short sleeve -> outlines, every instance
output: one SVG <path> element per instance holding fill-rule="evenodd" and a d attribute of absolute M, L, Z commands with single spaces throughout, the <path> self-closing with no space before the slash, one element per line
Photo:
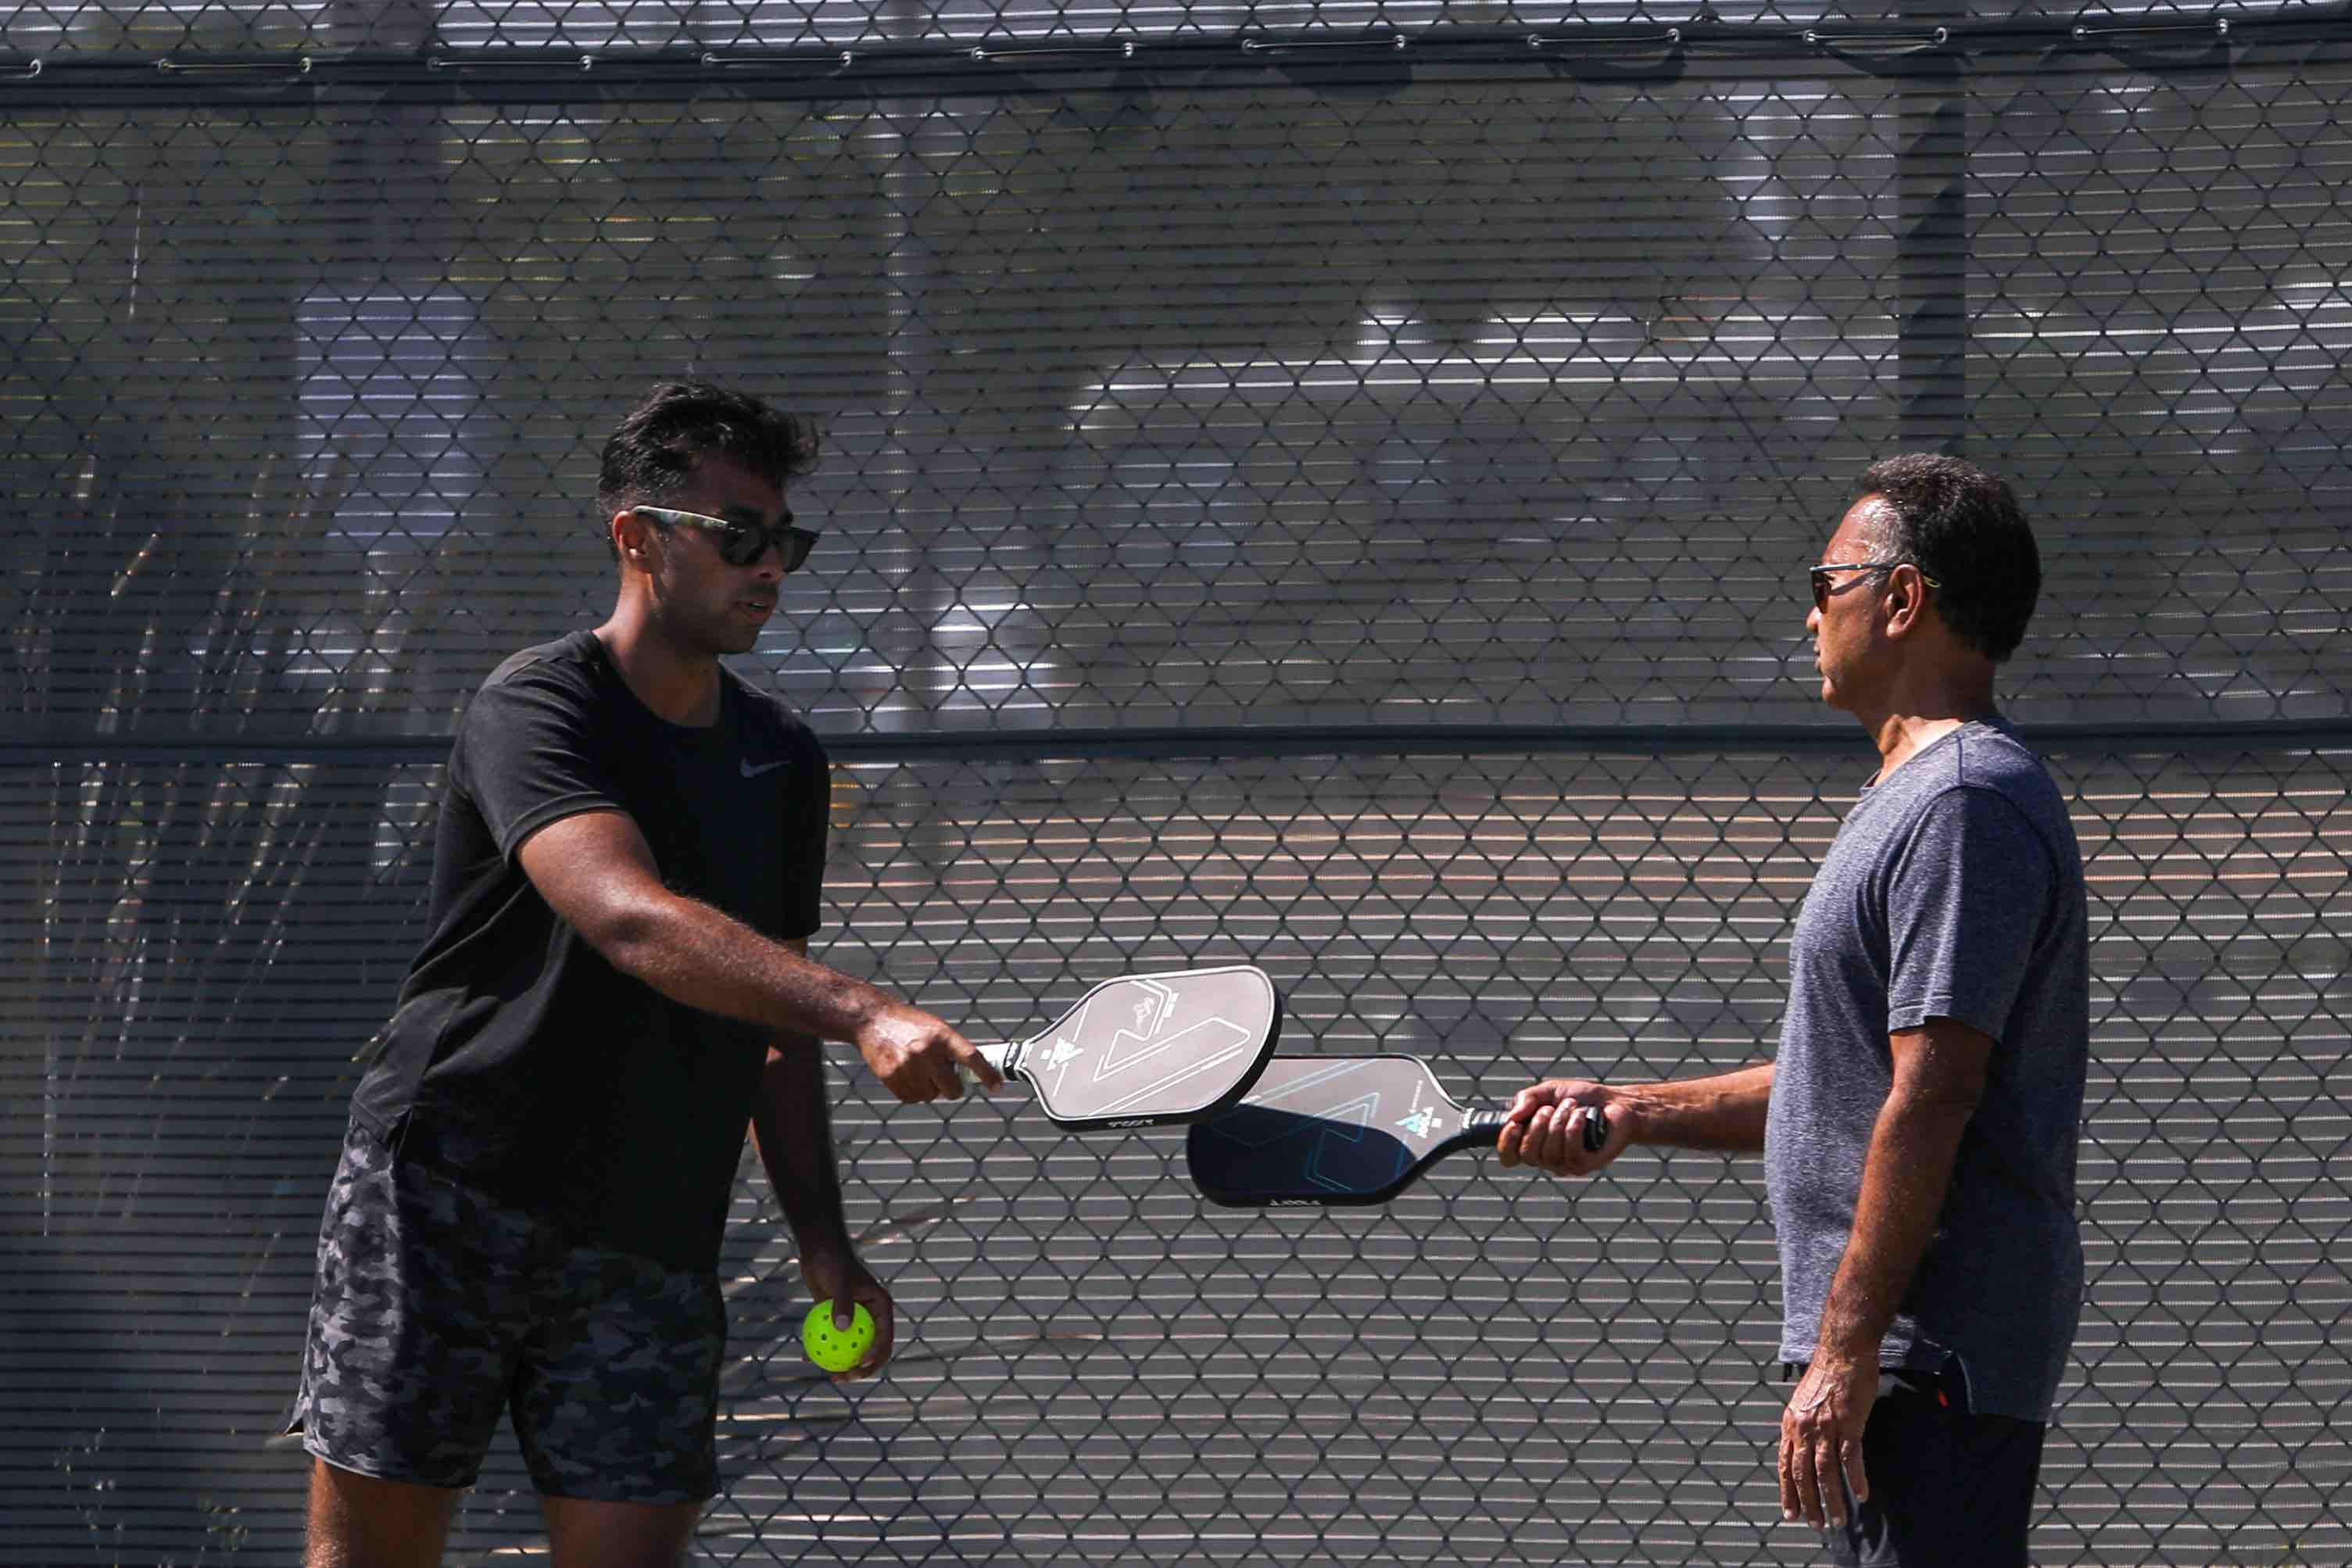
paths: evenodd
<path fill-rule="evenodd" d="M 596 810 L 626 811 L 614 771 L 603 754 L 589 721 L 586 693 L 567 681 L 560 668 L 541 661 L 496 678 L 477 693 L 463 718 L 452 764 L 455 783 L 474 802 L 504 857 L 510 858 L 529 835 L 562 817 Z"/>
<path fill-rule="evenodd" d="M 1889 946 L 1888 1027 L 1891 1032 L 1915 1028 L 1936 1017 L 1950 1018 L 2000 1041 L 2028 977 L 2056 886 L 2056 869 L 2049 849 L 2018 806 L 1992 789 L 1964 786 L 1945 791 L 1926 805 L 1893 869 L 1886 893 Z"/>

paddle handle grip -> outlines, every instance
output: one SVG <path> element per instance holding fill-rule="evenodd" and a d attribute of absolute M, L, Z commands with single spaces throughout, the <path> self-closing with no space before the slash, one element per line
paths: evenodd
<path fill-rule="evenodd" d="M 1604 1108 L 1590 1106 L 1583 1131 L 1583 1142 L 1588 1152 L 1598 1152 L 1607 1142 L 1610 1133 L 1608 1116 Z"/>
<path fill-rule="evenodd" d="M 977 1042 L 977 1048 L 982 1057 L 1003 1076 L 1009 1079 L 1013 1076 L 1011 1062 L 1023 1042 Z M 960 1060 L 957 1065 L 958 1077 L 968 1088 L 977 1083 L 977 1079 Z"/>
<path fill-rule="evenodd" d="M 1589 1105 L 1582 1131 L 1582 1142 L 1587 1152 L 1597 1152 L 1606 1145 L 1610 1131 L 1606 1109 Z M 1507 1119 L 1507 1112 L 1483 1108 L 1470 1111 L 1465 1119 L 1465 1131 L 1485 1131 L 1499 1127 Z"/>

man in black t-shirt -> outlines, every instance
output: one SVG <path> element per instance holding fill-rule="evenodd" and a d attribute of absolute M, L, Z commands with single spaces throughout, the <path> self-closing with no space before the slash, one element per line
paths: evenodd
<path fill-rule="evenodd" d="M 793 526 L 784 491 L 814 465 L 814 431 L 750 397 L 705 384 L 662 384 L 625 418 L 604 447 L 598 508 L 621 574 L 616 605 L 605 624 L 514 655 L 469 703 L 452 750 L 436 845 L 428 932 L 359 1086 L 320 1238 L 317 1286 L 293 1422 L 313 1457 L 308 1562 L 315 1568 L 437 1563 L 459 1492 L 473 1482 L 500 1413 L 509 1412 L 543 1505 L 556 1565 L 678 1563 L 703 1502 L 716 1490 L 714 1419 L 726 1321 L 715 1268 L 747 1122 L 798 1247 L 812 1296 L 872 1310 L 877 1341 L 853 1377 L 877 1371 L 892 1347 L 891 1298 L 858 1258 L 845 1224 L 817 1041 L 846 1041 L 901 1101 L 960 1096 L 959 1064 L 992 1089 L 1001 1077 L 953 1027 L 805 955 L 819 917 L 830 783 L 823 748 L 798 717 L 719 662 L 751 649 L 815 535 Z"/>

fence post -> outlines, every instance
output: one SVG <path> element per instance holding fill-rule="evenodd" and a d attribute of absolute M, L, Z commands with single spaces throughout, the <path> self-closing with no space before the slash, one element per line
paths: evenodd
<path fill-rule="evenodd" d="M 1936 47 L 1904 58 L 1898 105 L 1895 233 L 1898 286 L 1898 397 L 1901 445 L 1905 450 L 1935 449 L 1956 453 L 1965 447 L 1968 434 L 1969 231 L 1967 209 L 1968 101 L 1958 55 Z M 1949 0 L 1925 0 L 1904 14 L 1927 32 L 1966 18 L 1965 7 Z"/>

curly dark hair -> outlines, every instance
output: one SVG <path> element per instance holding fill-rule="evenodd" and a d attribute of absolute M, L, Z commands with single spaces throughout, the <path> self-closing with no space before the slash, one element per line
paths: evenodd
<path fill-rule="evenodd" d="M 703 459 L 715 454 L 772 481 L 780 489 L 814 470 L 819 450 L 819 428 L 806 417 L 777 411 L 752 395 L 704 383 L 675 382 L 656 384 L 616 426 L 604 446 L 597 500 L 604 520 L 635 503 L 661 503 L 685 486 Z"/>
<path fill-rule="evenodd" d="M 2005 483 L 1961 458 L 1929 452 L 1894 456 L 1870 466 L 1855 487 L 1853 500 L 1875 495 L 1885 503 L 1873 533 L 1873 555 L 1881 560 L 1911 562 L 1937 584 L 1933 601 L 1942 619 L 1961 642 L 2000 663 L 2019 647 L 2038 600 L 2042 572 L 2034 537 L 2012 492 Z"/>

